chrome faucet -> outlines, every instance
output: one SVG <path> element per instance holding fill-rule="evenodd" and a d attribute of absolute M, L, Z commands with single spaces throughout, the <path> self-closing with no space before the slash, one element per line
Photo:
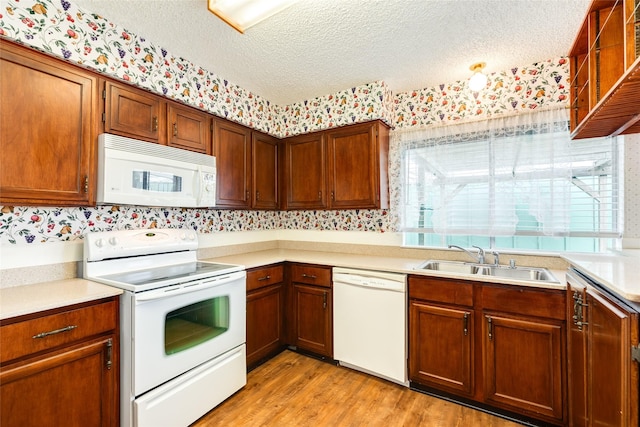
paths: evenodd
<path fill-rule="evenodd" d="M 455 245 L 448 245 L 448 248 L 455 248 L 459 249 L 463 251 L 473 258 L 476 262 L 480 264 L 484 264 L 485 262 L 485 250 L 478 246 L 471 246 L 478 249 L 478 253 L 477 255 L 462 247 Z"/>
<path fill-rule="evenodd" d="M 491 252 L 494 258 L 494 266 L 499 266 L 500 260 L 500 256 L 498 252 L 497 251 L 493 251 Z"/>

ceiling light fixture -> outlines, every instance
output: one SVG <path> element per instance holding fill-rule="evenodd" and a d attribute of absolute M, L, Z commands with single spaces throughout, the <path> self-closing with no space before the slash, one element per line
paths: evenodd
<path fill-rule="evenodd" d="M 473 73 L 469 80 L 468 86 L 472 91 L 477 92 L 483 89 L 486 85 L 488 80 L 487 75 L 482 72 L 487 63 L 484 62 L 474 63 L 474 64 L 470 66 L 470 69 Z"/>
<path fill-rule="evenodd" d="M 208 0 L 208 10 L 217 16 L 239 32 L 242 33 L 250 27 L 296 3 L 298 0 Z"/>

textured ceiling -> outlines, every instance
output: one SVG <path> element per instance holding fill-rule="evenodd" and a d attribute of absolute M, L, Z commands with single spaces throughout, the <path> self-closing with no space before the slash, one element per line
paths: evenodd
<path fill-rule="evenodd" d="M 207 0 L 73 0 L 84 11 L 96 13 L 155 44 L 279 105 L 286 105 L 383 79 L 393 92 L 403 92 L 469 78 L 469 65 L 484 60 L 487 73 L 502 71 L 567 54 L 589 6 L 590 0 L 303 0 L 282 12 L 240 34 L 207 11 Z"/>

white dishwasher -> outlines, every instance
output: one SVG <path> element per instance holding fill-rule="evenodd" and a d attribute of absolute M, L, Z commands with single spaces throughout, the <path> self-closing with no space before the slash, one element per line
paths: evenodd
<path fill-rule="evenodd" d="M 406 275 L 402 274 L 341 268 L 335 267 L 333 271 L 333 315 L 334 359 L 339 361 L 340 365 L 361 371 L 407 386 L 409 385 L 407 378 L 407 308 Z"/>

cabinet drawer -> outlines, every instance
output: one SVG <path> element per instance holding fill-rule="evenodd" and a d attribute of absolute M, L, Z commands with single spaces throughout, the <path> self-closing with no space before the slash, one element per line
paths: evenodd
<path fill-rule="evenodd" d="M 291 264 L 291 280 L 292 282 L 309 284 L 326 287 L 331 287 L 331 268 L 304 264 Z"/>
<path fill-rule="evenodd" d="M 4 363 L 31 354 L 51 349 L 103 333 L 116 330 L 118 323 L 118 302 L 116 298 L 107 302 L 97 304 L 10 324 L 4 325 L 0 328 L 0 361 Z"/>
<path fill-rule="evenodd" d="M 283 281 L 283 265 L 275 265 L 273 266 L 265 267 L 247 271 L 246 286 L 246 290 L 249 291 L 257 289 L 281 282 Z"/>
<path fill-rule="evenodd" d="M 551 319 L 564 320 L 566 315 L 565 309 L 566 305 L 565 295 L 565 291 L 545 289 L 532 289 L 513 285 L 515 286 L 484 286 L 482 290 L 482 307 L 486 310 L 493 310 L 510 313 L 543 317 Z"/>
<path fill-rule="evenodd" d="M 408 280 L 410 298 L 443 303 L 467 306 L 473 306 L 473 283 L 452 279 L 445 279 L 429 277 L 420 277 L 410 276 Z"/>

